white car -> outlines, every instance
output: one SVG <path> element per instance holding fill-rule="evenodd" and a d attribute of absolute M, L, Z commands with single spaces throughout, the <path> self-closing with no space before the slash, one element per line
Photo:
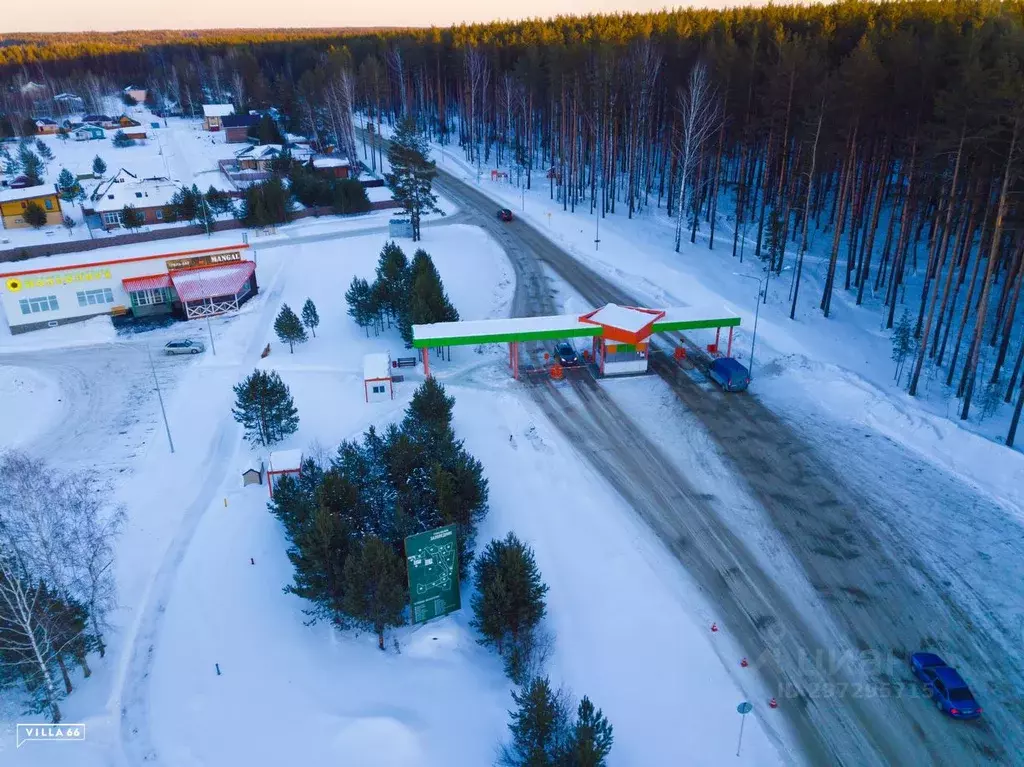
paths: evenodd
<path fill-rule="evenodd" d="M 166 354 L 198 354 L 205 351 L 205 346 L 202 342 L 190 340 L 181 340 L 177 341 L 172 341 L 166 344 L 164 348 Z"/>

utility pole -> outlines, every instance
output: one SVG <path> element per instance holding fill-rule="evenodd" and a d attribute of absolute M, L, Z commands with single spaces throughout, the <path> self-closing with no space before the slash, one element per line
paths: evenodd
<path fill-rule="evenodd" d="M 149 344 L 147 342 L 146 347 L 147 354 L 150 364 L 155 387 L 163 419 L 171 453 L 175 452 L 172 438 L 159 384 Z"/>

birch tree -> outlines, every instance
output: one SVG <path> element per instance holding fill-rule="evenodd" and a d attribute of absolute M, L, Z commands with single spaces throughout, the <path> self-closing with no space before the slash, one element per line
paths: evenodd
<path fill-rule="evenodd" d="M 679 252 L 684 231 L 686 227 L 686 192 L 688 183 L 696 168 L 703 145 L 717 129 L 721 116 L 717 95 L 704 62 L 699 61 L 692 68 L 685 88 L 678 93 L 678 108 L 682 124 L 677 149 L 679 169 L 678 174 L 679 180 L 675 229 L 675 251 Z"/>

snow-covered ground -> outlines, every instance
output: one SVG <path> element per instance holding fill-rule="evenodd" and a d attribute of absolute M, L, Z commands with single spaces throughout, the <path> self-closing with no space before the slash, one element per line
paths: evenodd
<path fill-rule="evenodd" d="M 180 325 L 113 341 L 103 320 L 19 337 L 0 336 L 0 391 L 14 391 L 22 408 L 43 406 L 68 391 L 87 407 L 99 392 L 75 391 L 55 360 L 112 371 L 100 395 L 114 410 L 130 406 L 132 420 L 121 423 L 83 417 L 76 422 L 80 444 L 66 444 L 61 423 L 44 421 L 4 432 L 4 437 L 43 454 L 60 446 L 56 461 L 77 466 L 113 459 L 116 498 L 128 504 L 131 520 L 117 551 L 121 602 L 108 654 L 64 704 L 65 720 L 87 723 L 86 744 L 28 744 L 17 751 L 18 764 L 52 765 L 58 748 L 77 765 L 136 765 L 151 753 L 164 765 L 280 764 L 334 761 L 363 765 L 489 764 L 505 730 L 511 690 L 496 657 L 476 644 L 466 611 L 418 628 L 397 630 L 398 651 L 378 652 L 374 638 L 306 625 L 302 601 L 281 591 L 292 578 L 281 528 L 266 510 L 266 487 L 240 487 L 239 469 L 251 453 L 230 416 L 231 386 L 255 366 L 277 369 L 294 392 L 301 429 L 281 447 L 327 447 L 398 418 L 422 375 L 409 369 L 392 402 L 365 405 L 361 375 L 363 353 L 387 350 L 394 356 L 408 354 L 394 329 L 370 338 L 349 319 L 341 296 L 354 275 L 372 278 L 384 233 L 338 238 L 280 238 L 273 247 L 257 247 L 261 292 L 240 314 L 215 320 L 216 357 L 209 350 L 197 360 L 159 357 L 156 363 L 176 452 L 170 454 L 141 347 L 184 334 L 204 338 L 205 327 Z M 742 694 L 719 659 L 729 639 L 709 633 L 696 591 L 660 544 L 605 483 L 588 468 L 507 376 L 501 349 L 461 347 L 436 372 L 456 398 L 456 428 L 471 452 L 482 460 L 491 485 L 491 512 L 481 530 L 480 544 L 513 529 L 534 546 L 549 592 L 549 624 L 557 639 L 550 670 L 555 683 L 592 697 L 616 726 L 615 764 L 719 764 L 734 757 Z M 462 318 L 479 319 L 506 315 L 514 282 L 501 248 L 478 228 L 454 224 L 424 229 L 422 247 L 430 253 Z M 298 309 L 309 296 L 322 317 L 317 337 L 289 354 L 272 336 L 271 323 L 283 301 Z M 754 716 L 747 720 L 741 764 L 776 764 L 781 761 Z M 9 712 L 0 746 L 14 754 L 11 722 L 28 718 Z M 273 352 L 262 361 L 258 353 L 269 340 Z"/>

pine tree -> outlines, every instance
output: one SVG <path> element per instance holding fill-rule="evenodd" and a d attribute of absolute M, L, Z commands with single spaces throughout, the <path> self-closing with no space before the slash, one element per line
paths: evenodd
<path fill-rule="evenodd" d="M 71 203 L 80 199 L 84 199 L 84 193 L 78 181 L 73 173 L 69 169 L 63 168 L 58 177 L 57 184 L 59 196 L 64 202 Z"/>
<path fill-rule="evenodd" d="M 92 165 L 92 171 L 94 176 L 101 177 L 106 173 L 107 169 L 106 164 L 98 154 L 94 159 Z"/>
<path fill-rule="evenodd" d="M 568 767 L 605 767 L 613 742 L 613 729 L 600 709 L 596 709 L 585 695 L 578 706 L 576 722 L 570 732 L 566 746 L 564 764 Z"/>
<path fill-rule="evenodd" d="M 502 767 L 557 767 L 562 759 L 568 735 L 569 723 L 568 708 L 563 697 L 554 693 L 546 676 L 532 679 L 523 689 L 511 693 L 517 709 L 509 712 L 511 719 L 508 726 L 512 736 L 511 743 L 501 746 L 498 762 Z"/>
<path fill-rule="evenodd" d="M 406 603 L 404 561 L 390 546 L 375 536 L 369 536 L 364 541 L 360 549 L 346 560 L 344 571 L 345 591 L 343 601 L 345 612 L 361 625 L 377 633 L 379 649 L 385 650 L 384 635 L 386 628 L 404 623 L 402 614 Z"/>
<path fill-rule="evenodd" d="M 545 595 L 548 587 L 543 583 L 531 549 L 510 532 L 504 540 L 491 540 L 476 562 L 474 584 L 478 593 L 472 599 L 474 618 L 471 625 L 482 633 L 481 644 L 495 647 L 499 653 L 503 652 L 505 643 L 535 629 L 545 614 Z"/>
<path fill-rule="evenodd" d="M 293 352 L 295 343 L 305 343 L 308 339 L 303 324 L 295 313 L 288 305 L 284 304 L 274 324 L 274 330 L 281 342 L 289 344 L 291 354 Z"/>
<path fill-rule="evenodd" d="M 345 584 L 345 569 L 352 549 L 350 530 L 341 516 L 324 505 L 314 509 L 306 522 L 295 534 L 288 556 L 294 568 L 293 582 L 285 590 L 313 603 L 313 607 L 303 611 L 314 618 L 326 618 L 340 624 L 344 604 Z"/>
<path fill-rule="evenodd" d="M 269 445 L 280 441 L 297 430 L 299 419 L 289 390 L 276 371 L 257 370 L 242 382 L 233 387 L 236 397 L 236 402 L 232 412 L 236 420 L 244 426 L 246 439 L 252 444 Z"/>
<path fill-rule="evenodd" d="M 112 143 L 114 147 L 121 148 L 129 147 L 134 145 L 135 141 L 131 138 L 122 130 L 117 130 L 112 139 Z"/>
<path fill-rule="evenodd" d="M 892 351 L 891 358 L 896 364 L 894 380 L 899 381 L 905 361 L 914 351 L 916 347 L 916 341 L 913 334 L 913 325 L 908 309 L 904 308 L 899 320 L 893 331 L 892 340 Z"/>
<path fill-rule="evenodd" d="M 348 306 L 347 314 L 354 319 L 359 326 L 364 328 L 368 338 L 368 329 L 372 321 L 373 314 L 371 310 L 372 298 L 370 285 L 366 280 L 358 277 L 354 277 L 344 296 Z"/>
<path fill-rule="evenodd" d="M 429 377 L 416 389 L 406 409 L 402 425 L 403 432 L 420 445 L 429 453 L 437 457 L 440 447 L 450 445 L 454 442 L 454 433 L 451 426 L 455 399 L 446 394 L 444 387 L 434 377 Z"/>
<path fill-rule="evenodd" d="M 392 241 L 385 244 L 380 254 L 376 272 L 376 278 L 373 288 L 378 296 L 383 308 L 391 318 L 399 319 L 407 308 L 409 297 L 409 264 L 404 252 L 397 244 Z"/>
<path fill-rule="evenodd" d="M 443 213 L 437 205 L 437 198 L 432 192 L 432 182 L 437 172 L 435 163 L 426 159 L 428 151 L 425 139 L 418 133 L 413 118 L 406 118 L 399 125 L 391 141 L 388 153 L 391 172 L 385 175 L 385 180 L 395 200 L 409 216 L 413 227 L 413 240 L 417 242 L 420 238 L 420 222 L 423 214 L 434 212 Z"/>
<path fill-rule="evenodd" d="M 302 308 L 301 313 L 302 324 L 312 332 L 314 338 L 316 337 L 315 330 L 320 322 L 319 316 L 315 305 L 311 299 L 307 298 Z"/>
<path fill-rule="evenodd" d="M 45 209 L 35 201 L 33 200 L 28 202 L 22 214 L 24 221 L 34 228 L 40 228 L 47 224 L 47 215 Z"/>
<path fill-rule="evenodd" d="M 291 218 L 290 208 L 291 204 L 291 194 L 278 175 L 259 183 L 250 185 L 245 189 L 242 204 L 241 219 L 247 227 L 264 227 L 288 222 Z"/>
<path fill-rule="evenodd" d="M 145 222 L 143 213 L 137 209 L 134 205 L 126 204 L 122 209 L 120 216 L 122 226 L 130 231 L 136 229 L 141 228 Z"/>
<path fill-rule="evenodd" d="M 211 213 L 211 215 L 223 215 L 229 213 L 234 214 L 234 209 L 233 202 L 228 194 L 210 185 L 204 196 L 207 208 Z"/>
<path fill-rule="evenodd" d="M 36 150 L 41 158 L 45 161 L 49 161 L 53 159 L 53 154 L 48 144 L 41 139 L 36 138 Z"/>
<path fill-rule="evenodd" d="M 35 153 L 23 146 L 19 156 L 22 174 L 26 176 L 29 181 L 29 186 L 36 186 L 42 184 L 43 162 Z"/>

